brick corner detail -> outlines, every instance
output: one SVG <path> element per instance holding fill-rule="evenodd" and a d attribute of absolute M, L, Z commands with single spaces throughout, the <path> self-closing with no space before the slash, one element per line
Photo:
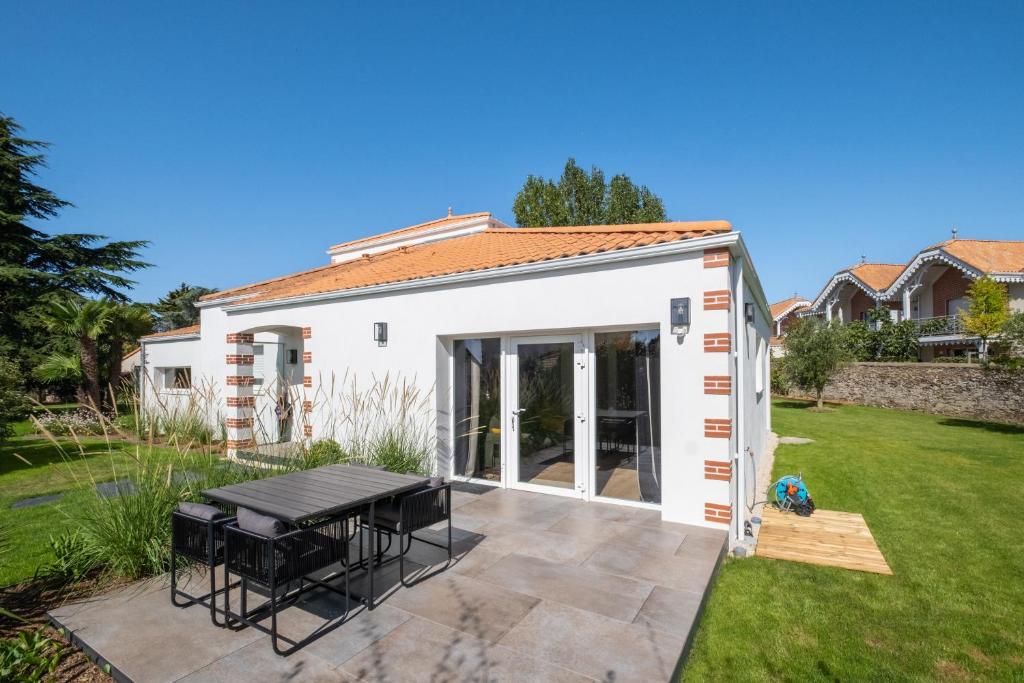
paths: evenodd
<path fill-rule="evenodd" d="M 704 478 L 709 480 L 730 481 L 732 473 L 732 461 L 704 460 Z"/>
<path fill-rule="evenodd" d="M 703 258 L 704 268 L 728 267 L 730 263 L 730 255 L 728 246 L 714 249 L 708 249 L 704 251 Z"/>
<path fill-rule="evenodd" d="M 705 521 L 714 523 L 729 524 L 731 521 L 731 506 L 707 502 L 705 505 Z"/>
<path fill-rule="evenodd" d="M 731 419 L 706 418 L 704 421 L 704 436 L 707 438 L 723 438 L 727 439 L 731 437 Z"/>

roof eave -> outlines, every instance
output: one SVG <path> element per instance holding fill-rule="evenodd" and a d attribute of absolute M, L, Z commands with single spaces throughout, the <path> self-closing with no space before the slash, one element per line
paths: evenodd
<path fill-rule="evenodd" d="M 355 288 L 246 303 L 238 303 L 224 309 L 229 313 L 355 297 L 375 294 L 492 279 L 530 273 L 584 267 L 589 265 L 650 258 L 670 254 L 681 253 L 737 244 L 750 263 L 748 255 L 738 232 L 732 231 L 727 233 L 591 254 L 443 275 Z M 759 291 L 759 299 L 764 300 L 763 291 Z"/>

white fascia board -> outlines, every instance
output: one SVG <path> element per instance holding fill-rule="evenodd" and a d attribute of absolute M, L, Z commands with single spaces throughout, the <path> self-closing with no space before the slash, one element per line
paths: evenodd
<path fill-rule="evenodd" d="M 826 286 L 821 292 L 811 305 L 812 310 L 820 307 L 824 300 L 838 285 L 846 282 L 850 282 L 862 290 L 869 296 L 877 301 L 889 300 L 889 298 L 881 293 L 877 292 L 846 269 L 834 275 Z"/>
<path fill-rule="evenodd" d="M 896 280 L 884 293 L 886 298 L 891 299 L 896 297 L 898 293 L 910 280 L 915 273 L 924 265 L 933 261 L 938 261 L 943 264 L 957 268 L 973 279 L 981 277 L 984 273 L 959 259 L 949 254 L 943 249 L 939 248 L 920 253 L 915 258 L 903 271 Z"/>
<path fill-rule="evenodd" d="M 799 299 L 785 309 L 777 316 L 772 319 L 774 323 L 785 317 L 796 309 L 804 306 L 809 307 L 811 306 L 811 302 L 805 299 Z"/>
<path fill-rule="evenodd" d="M 741 233 L 737 231 L 729 234 L 737 235 L 735 250 L 739 251 L 745 262 L 744 275 L 744 281 L 750 285 L 759 306 L 766 321 L 771 319 L 770 307 L 762 287 L 761 282 L 749 253 L 747 249 Z"/>
<path fill-rule="evenodd" d="M 189 334 L 177 335 L 173 335 L 149 338 L 144 338 L 140 339 L 140 349 L 142 344 L 161 343 L 171 341 L 196 340 L 201 339 L 201 333 L 187 333 Z"/>
<path fill-rule="evenodd" d="M 737 231 L 723 234 L 606 252 L 467 272 L 336 291 L 313 294 L 249 303 L 240 303 L 225 308 L 226 314 L 291 305 L 342 299 L 485 280 L 636 260 L 697 251 L 711 248 L 741 244 L 742 253 L 747 254 Z M 757 289 L 763 299 L 763 293 L 758 282 Z"/>
<path fill-rule="evenodd" d="M 248 298 L 262 293 L 262 290 L 245 294 L 229 296 L 226 297 L 197 302 L 194 304 L 196 308 L 200 308 L 215 307 Z"/>

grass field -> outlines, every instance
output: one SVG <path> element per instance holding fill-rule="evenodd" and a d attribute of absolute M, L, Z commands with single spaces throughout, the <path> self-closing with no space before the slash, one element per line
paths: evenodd
<path fill-rule="evenodd" d="M 726 561 L 717 580 L 684 674 L 685 680 L 757 681 L 1024 680 L 1024 557 L 1020 550 L 1020 505 L 1024 483 L 1024 429 L 922 414 L 844 405 L 829 413 L 808 412 L 800 402 L 778 401 L 773 408 L 773 429 L 780 434 L 813 438 L 815 444 L 778 447 L 774 475 L 803 472 L 817 507 L 862 513 L 896 576 L 890 577 L 759 558 Z"/>
<path fill-rule="evenodd" d="M 72 491 L 79 487 L 124 476 L 134 461 L 129 451 L 133 446 L 114 441 L 110 446 L 101 438 L 82 439 L 80 444 L 61 440 L 61 448 L 43 437 L 23 437 L 13 439 L 0 446 L 0 522 L 8 547 L 0 564 L 0 587 L 32 577 L 38 566 L 51 561 L 49 542 L 50 535 L 57 535 L 66 525 L 66 517 L 62 511 L 63 501 L 16 509 L 11 508 L 12 503 L 27 498 Z M 18 431 L 24 434 L 32 431 L 20 424 Z"/>

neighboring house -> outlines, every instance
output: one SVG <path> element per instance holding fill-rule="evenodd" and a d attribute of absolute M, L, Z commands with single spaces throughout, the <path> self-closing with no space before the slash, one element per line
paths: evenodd
<path fill-rule="evenodd" d="M 363 388 L 383 377 L 413 382 L 429 397 L 437 448 L 433 470 L 452 479 L 661 510 L 662 519 L 731 529 L 733 540 L 741 539 L 754 493 L 754 466 L 767 448 L 770 312 L 741 235 L 723 221 L 512 229 L 487 213 L 456 215 L 329 248 L 329 265 L 212 294 L 201 301 L 201 329 L 176 330 L 143 338 L 148 406 L 180 404 L 184 397 L 215 395 L 215 420 L 223 420 L 229 454 L 241 455 L 268 442 L 308 443 L 338 435 L 338 402 L 331 397 L 355 378 Z M 281 420 L 281 399 L 293 405 Z"/>
<path fill-rule="evenodd" d="M 968 307 L 966 293 L 971 281 L 986 275 L 1007 285 L 1012 311 L 1024 311 L 1024 241 L 959 239 L 955 237 L 942 243 L 925 248 L 905 265 L 862 263 L 834 274 L 804 315 L 818 315 L 830 320 L 837 318 L 844 322 L 867 319 L 868 311 L 875 307 L 888 309 L 893 320 L 913 320 L 918 330 L 921 360 L 960 355 L 977 350 L 978 341 L 963 330 L 958 313 Z"/>
<path fill-rule="evenodd" d="M 770 305 L 770 312 L 773 327 L 770 342 L 771 354 L 776 357 L 784 355 L 783 339 L 788 329 L 799 317 L 801 313 L 809 309 L 810 302 L 796 293 L 794 296 L 784 300 Z"/>

